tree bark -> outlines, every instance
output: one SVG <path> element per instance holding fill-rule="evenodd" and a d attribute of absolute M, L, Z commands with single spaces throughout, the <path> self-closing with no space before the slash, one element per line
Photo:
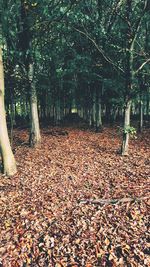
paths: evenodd
<path fill-rule="evenodd" d="M 139 132 L 142 132 L 143 128 L 143 103 L 142 96 L 140 96 L 140 104 L 139 109 L 140 113 L 139 111 L 140 116 L 139 127 Z"/>
<path fill-rule="evenodd" d="M 149 86 L 147 90 L 147 94 L 146 107 L 146 114 L 148 121 L 149 119 L 149 113 L 150 107 L 149 109 L 150 105 L 150 91 Z"/>
<path fill-rule="evenodd" d="M 123 137 L 121 151 L 123 156 L 126 155 L 128 155 L 129 139 L 130 135 L 129 131 L 130 123 L 131 103 L 131 94 L 133 87 L 133 55 L 134 45 L 136 37 L 136 33 L 132 39 L 132 36 L 131 23 L 128 23 L 127 30 L 126 35 L 127 33 L 127 42 L 126 61 L 126 100 L 125 104 L 124 121 Z M 130 22 L 132 10 L 132 0 L 127 0 L 126 15 L 128 21 Z"/>
<path fill-rule="evenodd" d="M 0 50 L 0 152 L 2 157 L 2 161 L 3 173 L 9 176 L 10 176 L 14 175 L 17 171 L 15 159 L 11 148 L 9 139 L 8 134 L 7 126 L 6 121 L 6 116 L 4 100 L 4 73 L 3 69 L 2 52 L 1 47 Z"/>
<path fill-rule="evenodd" d="M 96 132 L 98 132 L 102 131 L 102 113 L 101 100 L 101 96 L 100 96 L 102 88 L 102 82 L 101 84 L 101 88 L 97 87 L 96 90 Z"/>
<path fill-rule="evenodd" d="M 12 149 L 13 147 L 13 130 L 15 125 L 16 125 L 15 110 L 14 96 L 11 89 L 10 90 L 11 101 L 10 106 L 10 142 Z"/>
<path fill-rule="evenodd" d="M 125 108 L 124 121 L 124 130 L 123 134 L 122 149 L 121 149 L 123 157 L 124 155 L 128 155 L 128 154 L 129 138 L 130 134 L 127 130 L 128 127 L 130 127 L 130 118 L 131 104 L 131 100 L 127 101 Z"/>
<path fill-rule="evenodd" d="M 91 118 L 91 126 L 94 127 L 96 126 L 96 93 L 95 89 L 92 93 L 92 103 Z"/>
<path fill-rule="evenodd" d="M 41 139 L 39 123 L 38 111 L 37 102 L 37 94 L 35 86 L 34 78 L 33 76 L 34 72 L 34 68 L 33 63 L 30 63 L 29 66 L 29 77 L 31 93 L 30 99 L 31 117 L 31 124 L 29 142 L 31 147 L 35 147 L 36 146 L 40 143 Z"/>

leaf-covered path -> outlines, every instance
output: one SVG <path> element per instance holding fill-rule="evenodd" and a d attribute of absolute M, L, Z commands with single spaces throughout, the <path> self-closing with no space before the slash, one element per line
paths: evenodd
<path fill-rule="evenodd" d="M 149 138 L 150 132 L 146 131 L 135 140 L 131 141 L 129 157 L 121 157 L 118 152 L 120 147 L 120 135 L 117 129 L 104 129 L 103 133 L 96 134 L 89 131 L 70 128 L 65 129 L 59 128 L 45 128 L 42 132 L 42 145 L 35 149 L 28 148 L 28 132 L 23 130 L 16 130 L 14 134 L 15 138 L 14 150 L 18 165 L 18 172 L 16 176 L 10 179 L 0 175 L 1 202 L 0 213 L 0 244 L 1 266 L 8 267 L 37 266 L 49 266 L 53 267 L 78 266 L 94 267 L 99 266 L 150 266 L 149 254 L 150 242 L 148 230 L 150 199 L 138 201 L 117 202 L 113 204 L 109 202 L 97 204 L 86 203 L 80 200 L 115 199 L 142 197 L 150 197 L 150 142 Z"/>

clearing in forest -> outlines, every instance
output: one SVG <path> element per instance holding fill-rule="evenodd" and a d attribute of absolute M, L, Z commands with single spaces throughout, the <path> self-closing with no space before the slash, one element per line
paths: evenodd
<path fill-rule="evenodd" d="M 70 128 L 44 128 L 42 132 L 42 142 L 40 146 L 34 149 L 28 148 L 28 134 L 26 130 L 14 130 L 14 150 L 18 166 L 18 172 L 14 177 L 9 179 L 2 175 L 0 177 L 1 201 L 0 243 L 1 265 L 5 267 L 42 266 L 60 267 L 71 266 L 95 267 L 100 266 L 150 266 L 150 262 L 148 257 L 150 244 L 148 233 L 148 219 L 150 201 L 149 197 L 150 167 L 149 132 L 148 130 L 131 141 L 130 148 L 130 155 L 122 158 L 118 152 L 120 147 L 121 139 L 120 133 L 114 128 L 104 129 L 103 133 L 94 133 L 90 131 Z M 112 202 L 115 198 L 122 201 Z"/>

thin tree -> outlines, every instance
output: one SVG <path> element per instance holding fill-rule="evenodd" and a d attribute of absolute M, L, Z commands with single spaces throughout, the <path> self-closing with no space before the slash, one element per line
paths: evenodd
<path fill-rule="evenodd" d="M 133 34 L 132 15 L 133 15 L 132 11 L 132 7 L 133 1 L 131 0 L 127 0 L 126 7 L 126 20 L 127 24 L 126 39 L 127 44 L 126 51 L 126 69 L 125 73 L 126 87 L 125 105 L 124 124 L 123 139 L 121 151 L 122 151 L 122 155 L 128 155 L 129 140 L 130 134 L 130 119 L 132 100 L 132 96 L 134 89 L 134 79 L 135 73 L 139 71 L 139 70 L 135 72 L 133 67 L 134 61 L 134 51 L 137 37 L 139 33 L 140 28 L 142 19 L 145 14 L 147 10 L 147 4 L 148 2 L 149 1 L 145 0 L 143 9 L 134 29 L 134 33 Z M 140 68 L 143 67 L 142 65 Z"/>
<path fill-rule="evenodd" d="M 33 48 L 32 43 L 33 35 L 30 29 L 28 21 L 30 15 L 26 10 L 25 2 L 21 1 L 21 19 L 20 17 L 22 24 L 21 23 L 22 31 L 19 36 L 20 48 L 23 52 L 24 58 L 24 63 L 26 68 L 26 72 L 28 77 L 29 82 L 30 98 L 30 131 L 29 142 L 31 147 L 35 147 L 36 146 L 40 143 L 41 139 L 39 123 L 38 109 L 37 104 L 37 94 L 34 73 L 34 69 Z"/>

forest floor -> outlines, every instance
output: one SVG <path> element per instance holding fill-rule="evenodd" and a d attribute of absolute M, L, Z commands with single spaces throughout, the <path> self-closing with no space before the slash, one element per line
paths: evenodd
<path fill-rule="evenodd" d="M 95 133 L 89 130 L 69 128 L 43 128 L 42 133 L 42 144 L 37 148 L 33 149 L 28 147 L 28 130 L 14 130 L 14 150 L 19 172 L 11 179 L 0 174 L 1 199 L 0 204 L 0 244 L 1 266 L 8 267 L 42 266 L 49 267 L 68 267 L 122 266 L 150 266 L 150 239 L 148 231 L 150 198 L 150 131 L 146 130 L 135 139 L 130 141 L 130 156 L 123 157 L 118 153 L 121 143 L 121 135 L 116 128 L 104 128 L 103 133 Z M 121 201 L 112 201 L 116 199 Z"/>

